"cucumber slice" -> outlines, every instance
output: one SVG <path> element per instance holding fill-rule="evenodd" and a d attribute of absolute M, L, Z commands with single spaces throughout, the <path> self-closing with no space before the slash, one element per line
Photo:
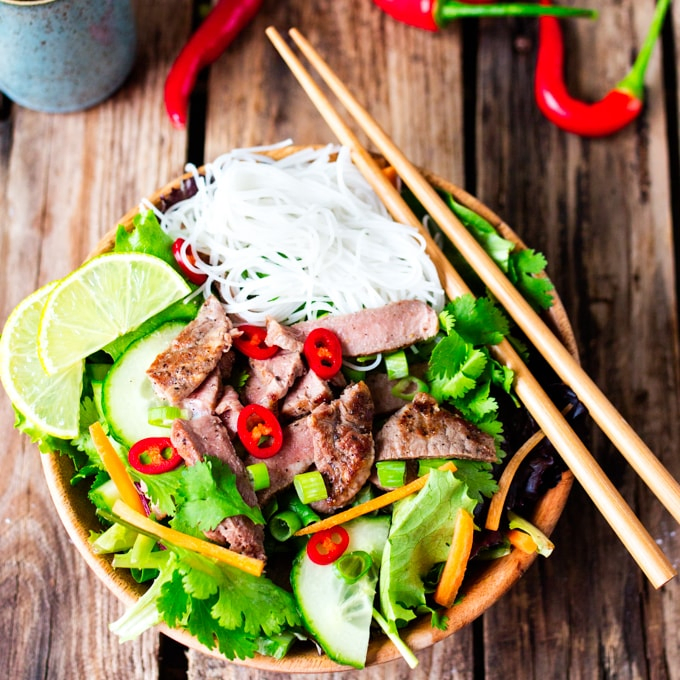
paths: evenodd
<path fill-rule="evenodd" d="M 371 555 L 374 566 L 356 582 L 350 584 L 337 574 L 332 564 L 323 566 L 312 563 L 304 549 L 295 559 L 291 574 L 291 583 L 306 627 L 325 651 L 329 658 L 338 663 L 363 669 L 366 660 L 379 567 L 384 546 L 389 532 L 390 520 L 388 516 L 358 518 L 343 525 L 351 538 L 345 554 L 361 549 Z"/>
<path fill-rule="evenodd" d="M 158 354 L 166 349 L 186 324 L 182 322 L 169 322 L 131 344 L 125 352 L 114 364 L 108 373 L 104 382 L 102 393 L 102 410 L 115 438 L 128 448 L 141 439 L 148 437 L 168 437 L 168 428 L 150 425 L 148 421 L 148 409 L 159 402 L 151 383 L 145 372 Z"/>

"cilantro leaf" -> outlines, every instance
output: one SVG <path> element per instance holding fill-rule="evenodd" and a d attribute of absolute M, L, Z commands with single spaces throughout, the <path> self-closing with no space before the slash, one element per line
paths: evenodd
<path fill-rule="evenodd" d="M 509 277 L 530 303 L 539 309 L 548 309 L 553 303 L 553 296 L 554 286 L 548 277 L 542 274 L 547 264 L 545 257 L 532 249 L 514 251 L 510 260 Z"/>
<path fill-rule="evenodd" d="M 176 502 L 175 502 L 181 482 L 181 475 L 185 469 L 183 466 L 174 470 L 159 474 L 147 474 L 139 472 L 133 468 L 129 468 L 129 472 L 134 481 L 142 483 L 148 496 L 151 500 L 152 504 L 164 515 L 174 515 L 176 510 Z"/>
<path fill-rule="evenodd" d="M 456 459 L 456 469 L 454 476 L 462 481 L 466 484 L 469 496 L 481 503 L 484 497 L 490 498 L 498 489 L 497 481 L 494 479 L 492 465 L 488 463 L 480 463 L 479 461 L 463 460 Z"/>
<path fill-rule="evenodd" d="M 503 312 L 488 298 L 474 298 L 470 293 L 452 300 L 445 308 L 449 315 L 455 319 L 455 330 L 466 342 L 476 345 L 494 345 L 502 341 L 509 331 L 509 323 Z"/>
<path fill-rule="evenodd" d="M 252 576 L 227 565 L 221 566 L 222 576 L 220 596 L 213 607 L 213 614 L 220 624 L 228 628 L 241 624 L 246 632 L 255 634 L 262 631 L 265 636 L 271 636 L 280 632 L 282 625 L 296 626 L 300 621 L 292 594 L 280 588 L 267 578 Z M 262 606 L 252 606 L 258 602 Z"/>
<path fill-rule="evenodd" d="M 174 518 L 170 523 L 172 527 L 182 532 L 197 535 L 197 532 L 214 529 L 226 516 L 245 515 L 256 523 L 263 524 L 264 520 L 259 507 L 251 507 L 242 498 L 236 486 L 236 476 L 227 464 L 215 457 L 206 456 L 204 460 L 184 469 L 177 492 L 177 510 Z"/>

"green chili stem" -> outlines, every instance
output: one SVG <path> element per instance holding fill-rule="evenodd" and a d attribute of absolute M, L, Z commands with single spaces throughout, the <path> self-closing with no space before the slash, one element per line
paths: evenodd
<path fill-rule="evenodd" d="M 471 4 L 449 0 L 445 0 L 436 4 L 435 15 L 435 21 L 440 27 L 450 22 L 462 18 L 507 17 L 516 16 L 531 17 L 544 16 L 597 18 L 597 12 L 591 9 L 556 6 L 546 6 L 537 4 L 525 3 Z"/>
<path fill-rule="evenodd" d="M 670 4 L 671 0 L 659 0 L 655 9 L 651 24 L 642 46 L 632 67 L 628 73 L 618 84 L 616 89 L 630 92 L 637 100 L 642 100 L 644 93 L 644 81 L 646 72 L 652 53 L 662 29 L 666 14 Z"/>

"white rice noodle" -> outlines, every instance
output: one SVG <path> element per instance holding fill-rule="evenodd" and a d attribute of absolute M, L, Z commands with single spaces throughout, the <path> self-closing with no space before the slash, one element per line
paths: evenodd
<path fill-rule="evenodd" d="M 206 165 L 204 178 L 191 166 L 199 189 L 196 195 L 173 206 L 164 214 L 157 212 L 162 228 L 173 238 L 181 237 L 208 261 L 197 261 L 197 268 L 209 276 L 200 291 L 206 298 L 214 288 L 221 295 L 227 311 L 252 324 L 263 324 L 268 316 L 288 325 L 329 312 L 344 314 L 402 299 L 420 299 L 439 311 L 444 303 L 444 295 L 434 265 L 425 252 L 424 241 L 413 227 L 396 223 L 351 160 L 348 149 L 331 145 L 320 149 L 307 148 L 276 161 L 258 152 L 290 144 L 285 142 L 278 146 L 235 150 Z M 330 159 L 337 152 L 337 161 Z"/>

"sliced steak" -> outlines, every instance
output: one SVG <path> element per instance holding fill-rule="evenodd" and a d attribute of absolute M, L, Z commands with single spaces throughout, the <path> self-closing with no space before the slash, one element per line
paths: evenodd
<path fill-rule="evenodd" d="M 183 329 L 173 341 L 168 349 L 158 355 L 147 370 L 147 374 L 158 396 L 175 405 L 195 390 L 215 368 L 225 352 L 231 347 L 230 322 L 216 297 L 212 296 L 202 305 L 196 318 Z"/>
<path fill-rule="evenodd" d="M 347 505 L 360 490 L 370 476 L 374 460 L 374 445 L 372 433 L 373 403 L 366 383 L 360 382 L 346 388 L 340 397 L 329 404 L 321 404 L 308 416 L 314 449 L 314 463 L 324 478 L 329 494 L 327 499 L 311 504 L 318 511 L 328 513 Z"/>
<path fill-rule="evenodd" d="M 237 435 L 237 424 L 239 415 L 243 408 L 238 394 L 234 387 L 227 385 L 224 388 L 221 398 L 215 408 L 215 413 L 219 415 L 229 434 L 232 439 Z"/>
<path fill-rule="evenodd" d="M 314 464 L 314 450 L 309 423 L 309 418 L 305 417 L 295 421 L 283 427 L 283 445 L 280 451 L 275 456 L 265 459 L 260 459 L 250 456 L 245 461 L 247 466 L 258 462 L 264 462 L 268 468 L 271 486 L 256 493 L 261 507 L 278 492 L 289 487 L 293 482 L 295 476 L 308 470 Z"/>
<path fill-rule="evenodd" d="M 497 460 L 493 436 L 485 433 L 459 415 L 439 406 L 434 398 L 422 392 L 416 394 L 412 402 L 402 408 L 387 420 L 376 436 L 376 461 L 400 459 L 443 458 L 454 458 L 493 462 Z"/>
<path fill-rule="evenodd" d="M 341 315 L 328 315 L 316 320 L 301 322 L 291 327 L 301 331 L 306 335 L 314 328 L 321 327 L 331 330 L 340 338 L 344 356 L 355 357 L 396 350 L 435 336 L 439 328 L 438 314 L 425 303 L 415 300 L 405 300 L 388 304 L 382 307 L 362 310 L 351 314 Z"/>
<path fill-rule="evenodd" d="M 281 409 L 281 414 L 287 417 L 294 418 L 309 414 L 314 408 L 322 403 L 330 402 L 334 396 L 331 388 L 329 382 L 318 377 L 314 371 L 309 371 L 299 379 L 285 397 Z"/>
<path fill-rule="evenodd" d="M 181 408 L 188 410 L 192 418 L 197 418 L 201 416 L 213 414 L 215 411 L 222 394 L 223 388 L 222 381 L 219 368 L 215 368 L 199 386 L 189 395 L 180 401 Z"/>
<path fill-rule="evenodd" d="M 171 441 L 179 453 L 189 466 L 204 459 L 206 455 L 215 456 L 228 465 L 235 474 L 237 488 L 246 503 L 252 507 L 258 506 L 258 500 L 247 474 L 245 465 L 237 455 L 226 429 L 218 416 L 208 415 L 189 421 L 175 420 L 171 429 Z M 209 539 L 224 545 L 237 552 L 262 560 L 266 558 L 264 547 L 264 526 L 254 524 L 251 519 L 242 515 L 225 518 L 215 529 L 203 532 Z"/>
<path fill-rule="evenodd" d="M 369 388 L 374 402 L 375 414 L 380 415 L 388 414 L 398 410 L 407 404 L 406 400 L 400 397 L 393 395 L 392 389 L 400 380 L 389 380 L 386 373 L 372 373 L 366 376 L 366 383 Z M 421 379 L 427 370 L 427 363 L 410 365 L 410 375 Z"/>
<path fill-rule="evenodd" d="M 305 336 L 302 332 L 292 327 L 285 327 L 273 318 L 267 318 L 266 323 L 266 338 L 265 342 L 269 347 L 276 346 L 286 350 L 301 353 L 303 349 Z"/>
<path fill-rule="evenodd" d="M 295 351 L 281 350 L 270 359 L 249 359 L 250 376 L 245 386 L 244 394 L 246 402 L 260 404 L 270 409 L 275 410 L 280 399 L 285 396 L 297 378 L 306 371 L 299 352 Z"/>

